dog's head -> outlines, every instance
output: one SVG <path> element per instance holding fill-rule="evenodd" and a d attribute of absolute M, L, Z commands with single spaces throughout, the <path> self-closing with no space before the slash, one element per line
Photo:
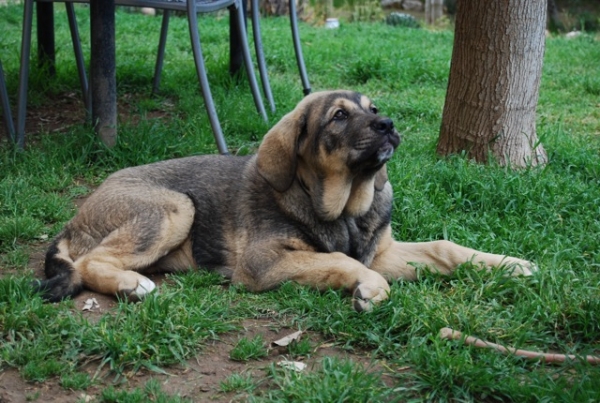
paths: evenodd
<path fill-rule="evenodd" d="M 388 180 L 385 165 L 401 141 L 391 119 L 379 115 L 377 109 L 366 96 L 351 91 L 329 91 L 314 93 L 303 99 L 294 110 L 282 118 L 265 136 L 258 152 L 257 167 L 261 176 L 278 192 L 286 192 L 296 180 L 310 195 L 315 212 L 322 220 L 334 220 L 344 212 L 354 216 L 362 215 L 371 207 L 375 190 L 382 190 Z"/>

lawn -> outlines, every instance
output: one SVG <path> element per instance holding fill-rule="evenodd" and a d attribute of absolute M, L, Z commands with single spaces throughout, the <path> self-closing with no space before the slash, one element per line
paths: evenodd
<path fill-rule="evenodd" d="M 194 154 L 217 152 L 195 76 L 185 19 L 172 18 L 160 95 L 149 95 L 161 20 L 121 10 L 117 13 L 117 75 L 120 115 L 118 145 L 112 149 L 103 148 L 84 121 L 66 17 L 62 7 L 56 7 L 57 75 L 49 78 L 34 66 L 30 83 L 30 130 L 24 152 L 16 151 L 3 137 L 0 141 L 0 401 L 17 393 L 8 381 L 27 389 L 21 394 L 31 401 L 41 400 L 48 389 L 62 401 L 126 402 L 210 400 L 331 402 L 448 401 L 592 402 L 600 400 L 600 368 L 577 360 L 555 366 L 438 338 L 439 329 L 449 327 L 499 344 L 538 351 L 600 356 L 600 36 L 588 33 L 573 39 L 548 37 L 538 109 L 537 132 L 550 157 L 548 166 L 515 172 L 496 166 L 479 166 L 459 156 L 441 159 L 435 153 L 454 37 L 450 30 L 409 29 L 377 23 L 343 23 L 336 31 L 301 23 L 305 59 L 313 90 L 344 88 L 360 91 L 374 99 L 381 113 L 392 117 L 404 140 L 387 167 L 395 191 L 393 225 L 395 239 L 414 241 L 446 239 L 478 249 L 518 256 L 537 262 L 541 270 L 531 278 L 504 278 L 500 272 L 482 273 L 465 264 L 450 279 L 422 271 L 418 281 L 392 283 L 390 298 L 368 314 L 353 312 L 349 296 L 337 291 L 320 293 L 291 283 L 269 293 L 253 294 L 202 271 L 164 278 L 157 293 L 137 305 L 102 298 L 103 311 L 81 311 L 82 299 L 47 305 L 30 292 L 29 281 L 40 274 L 40 254 L 76 209 L 76 205 L 111 172 L 123 167 Z M 229 147 L 242 155 L 255 149 L 266 130 L 303 97 L 286 18 L 269 18 L 262 21 L 265 51 L 277 110 L 266 125 L 256 113 L 246 80 L 228 76 L 227 16 L 201 17 L 201 34 L 214 98 Z M 0 6 L 0 53 L 11 95 L 17 93 L 21 6 Z M 304 338 L 283 349 L 269 347 L 273 339 L 300 329 Z M 207 390 L 192 385 L 210 378 L 212 359 L 224 375 Z M 283 358 L 311 363 L 308 369 L 298 373 L 276 364 Z M 87 9 L 77 8 L 81 27 L 87 26 Z M 87 30 L 80 27 L 84 44 L 89 43 Z"/>

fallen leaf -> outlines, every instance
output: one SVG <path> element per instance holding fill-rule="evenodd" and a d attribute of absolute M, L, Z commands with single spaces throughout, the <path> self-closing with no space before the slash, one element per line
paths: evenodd
<path fill-rule="evenodd" d="M 84 402 L 87 403 L 92 401 L 93 400 L 93 396 L 83 393 L 80 395 L 80 399 Z"/>
<path fill-rule="evenodd" d="M 307 366 L 305 363 L 294 361 L 289 361 L 286 360 L 278 362 L 278 365 L 286 369 L 294 370 L 295 371 L 300 372 L 304 370 Z"/>
<path fill-rule="evenodd" d="M 273 342 L 272 344 L 282 347 L 289 345 L 292 341 L 296 341 L 299 340 L 302 334 L 302 331 L 297 331 L 282 338 Z"/>
<path fill-rule="evenodd" d="M 99 304 L 95 298 L 91 298 L 86 300 L 82 309 L 82 311 L 91 311 L 94 309 L 95 309 L 99 308 Z"/>

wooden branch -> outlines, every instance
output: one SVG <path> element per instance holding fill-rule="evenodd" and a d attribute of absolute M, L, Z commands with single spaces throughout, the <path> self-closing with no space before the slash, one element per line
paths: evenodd
<path fill-rule="evenodd" d="M 440 330 L 440 335 L 441 339 L 456 340 L 464 339 L 465 344 L 483 348 L 488 348 L 507 354 L 514 354 L 514 355 L 530 359 L 538 359 L 547 363 L 562 363 L 568 361 L 573 361 L 584 360 L 590 364 L 600 364 L 600 356 L 583 356 L 547 353 L 538 352 L 527 350 L 516 349 L 511 347 L 505 347 L 497 344 L 482 340 L 472 336 L 463 335 L 463 333 L 454 330 L 450 328 L 445 327 Z"/>

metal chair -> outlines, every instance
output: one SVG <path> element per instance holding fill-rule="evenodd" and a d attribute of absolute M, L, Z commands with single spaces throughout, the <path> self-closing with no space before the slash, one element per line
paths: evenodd
<path fill-rule="evenodd" d="M 275 112 L 275 104 L 270 86 L 264 54 L 260 29 L 260 17 L 258 0 L 251 0 L 251 16 L 253 31 L 253 36 L 258 67 L 264 94 L 268 101 L 272 112 Z M 292 36 L 296 59 L 303 86 L 303 91 L 304 95 L 308 95 L 311 91 L 302 52 L 298 29 L 296 5 L 294 0 L 289 0 L 289 11 Z M 160 81 L 160 74 L 164 57 L 164 51 L 169 20 L 169 15 L 168 10 L 165 10 L 163 17 L 160 42 L 153 85 L 153 92 L 157 92 Z M 122 0 L 116 0 L 118 4 Z"/>
<path fill-rule="evenodd" d="M 15 132 L 13 120 L 8 96 L 4 74 L 1 61 L 0 62 L 0 101 L 2 108 L 3 118 L 7 134 L 9 139 L 15 141 Z"/>
<path fill-rule="evenodd" d="M 166 41 L 170 11 L 185 11 L 187 15 L 193 53 L 199 82 L 215 140 L 220 153 L 224 154 L 228 153 L 209 85 L 201 47 L 198 29 L 197 14 L 217 11 L 226 8 L 235 11 L 230 14 L 235 20 L 242 50 L 244 63 L 257 110 L 265 121 L 268 120 L 262 100 L 255 75 L 248 45 L 242 0 L 196 0 L 192 1 L 180 0 L 115 0 L 115 4 L 120 6 L 147 7 L 164 10 L 152 91 L 157 91 L 159 85 Z M 20 78 L 18 100 L 17 127 L 17 142 L 22 147 L 24 143 L 24 133 L 31 38 L 33 7 L 34 1 L 43 2 L 65 2 L 85 107 L 89 112 L 91 108 L 91 101 L 89 95 L 87 77 L 75 15 L 73 3 L 89 3 L 89 0 L 24 0 L 24 12 Z"/>
<path fill-rule="evenodd" d="M 268 77 L 266 64 L 264 55 L 260 30 L 260 17 L 258 0 L 251 0 L 251 15 L 253 30 L 253 36 L 258 65 L 264 94 L 268 101 L 273 112 L 276 110 Z M 293 41 L 296 59 L 303 87 L 303 92 L 305 96 L 309 94 L 311 90 L 303 57 L 298 28 L 296 7 L 295 0 L 289 0 L 289 15 Z"/>

